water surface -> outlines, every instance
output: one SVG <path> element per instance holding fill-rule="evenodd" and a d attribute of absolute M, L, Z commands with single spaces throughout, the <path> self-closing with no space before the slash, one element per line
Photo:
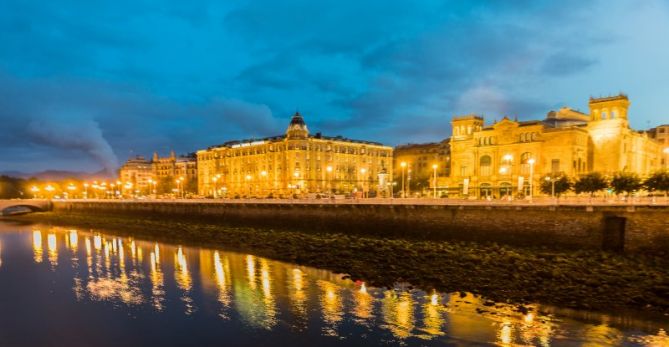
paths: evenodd
<path fill-rule="evenodd" d="M 470 294 L 426 292 L 402 284 L 393 289 L 368 287 L 363 281 L 354 282 L 332 272 L 219 249 L 196 248 L 117 236 L 102 231 L 4 223 L 0 221 L 0 339 L 0 345 L 19 346 L 293 346 L 298 345 L 339 346 L 403 345 L 408 346 L 465 345 L 599 346 L 606 345 L 669 346 L 665 323 L 626 316 L 611 316 L 532 305 L 529 312 L 519 312 L 515 306 L 489 303 Z"/>

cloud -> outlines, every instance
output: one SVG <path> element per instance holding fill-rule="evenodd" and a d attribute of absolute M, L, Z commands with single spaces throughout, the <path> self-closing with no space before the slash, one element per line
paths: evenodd
<path fill-rule="evenodd" d="M 118 167 L 118 160 L 111 147 L 105 139 L 97 122 L 90 120 L 81 120 L 74 124 L 70 123 L 65 123 L 61 120 L 33 120 L 28 126 L 28 134 L 33 141 L 39 143 L 64 149 L 80 151 L 88 155 L 103 167 L 108 174 L 113 175 Z"/>
<path fill-rule="evenodd" d="M 663 122 L 661 111 L 669 88 L 660 77 L 669 74 L 669 49 L 659 44 L 669 33 L 667 3 L 660 0 L 606 2 L 602 0 L 582 1 L 422 1 L 409 4 L 404 1 L 241 1 L 229 2 L 197 0 L 184 5 L 176 0 L 160 2 L 120 0 L 101 4 L 67 0 L 56 3 L 26 0 L 0 2 L 0 144 L 10 154 L 0 159 L 0 166 L 84 167 L 95 171 L 100 163 L 79 144 L 63 143 L 30 129 L 40 124 L 62 123 L 90 130 L 97 129 L 121 161 L 131 154 L 166 153 L 171 149 L 185 153 L 229 140 L 282 134 L 291 114 L 298 108 L 313 131 L 379 141 L 389 144 L 441 140 L 450 133 L 450 118 L 455 114 L 482 113 L 490 120 L 506 115 L 537 119 L 556 106 L 584 107 L 588 96 L 625 91 L 633 98 L 632 125 Z M 604 9 L 606 15 L 592 17 Z"/>

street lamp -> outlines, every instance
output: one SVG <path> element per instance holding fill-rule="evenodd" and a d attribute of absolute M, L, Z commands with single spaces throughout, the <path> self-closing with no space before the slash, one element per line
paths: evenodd
<path fill-rule="evenodd" d="M 433 198 L 436 199 L 437 197 L 437 172 L 438 164 L 434 164 L 432 165 L 433 171 Z"/>
<path fill-rule="evenodd" d="M 52 198 L 52 192 L 56 189 L 51 185 L 47 185 L 45 188 L 46 191 L 49 192 L 49 198 Z"/>
<path fill-rule="evenodd" d="M 247 174 L 245 177 L 246 182 L 248 189 L 249 199 L 251 195 L 251 188 L 250 181 L 252 177 L 250 174 Z"/>
<path fill-rule="evenodd" d="M 266 182 L 266 178 L 268 174 L 267 171 L 264 170 L 260 172 L 262 179 L 261 183 L 263 190 L 265 190 L 267 185 Z"/>
<path fill-rule="evenodd" d="M 404 184 L 405 178 L 404 180 L 405 175 L 405 171 L 407 164 L 407 163 L 403 161 L 403 162 L 400 163 L 400 165 L 402 169 L 402 179 L 401 183 L 402 197 L 405 197 L 405 182 Z"/>
<path fill-rule="evenodd" d="M 77 188 L 73 185 L 75 184 L 70 183 L 69 185 L 68 183 L 67 190 L 68 190 L 73 194 L 76 189 Z M 68 195 L 68 198 L 70 198 L 72 197 Z"/>
<path fill-rule="evenodd" d="M 332 193 L 331 174 L 333 170 L 333 167 L 329 165 L 326 168 L 328 179 L 328 197 L 331 193 L 332 195 Z"/>
<path fill-rule="evenodd" d="M 551 182 L 551 198 L 554 199 L 555 197 L 555 180 L 554 178 L 550 176 L 546 176 L 545 180 Z"/>
<path fill-rule="evenodd" d="M 213 177 L 213 179 L 212 179 L 214 183 L 214 195 L 213 193 L 215 200 L 217 197 L 218 190 L 217 185 L 218 177 Z"/>
<path fill-rule="evenodd" d="M 363 182 L 362 183 L 362 188 L 363 198 L 365 198 L 366 188 L 366 180 L 367 182 L 366 175 L 366 169 L 361 167 L 360 172 L 361 173 Z"/>
<path fill-rule="evenodd" d="M 85 190 L 84 195 L 84 199 L 87 199 L 88 197 L 88 189 L 89 185 L 88 183 L 84 183 L 83 185 Z"/>
<path fill-rule="evenodd" d="M 41 190 L 36 186 L 32 186 L 31 189 L 30 189 L 33 194 L 33 198 L 36 199 L 37 197 L 37 193 Z"/>
<path fill-rule="evenodd" d="M 533 168 L 535 163 L 535 159 L 533 158 L 530 158 L 528 161 L 529 166 L 530 164 L 530 182 L 529 186 L 530 188 L 529 197 L 529 201 L 532 202 L 533 194 Z"/>

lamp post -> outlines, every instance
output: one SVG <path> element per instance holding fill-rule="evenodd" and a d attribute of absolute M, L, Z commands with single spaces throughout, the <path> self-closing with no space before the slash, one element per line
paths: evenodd
<path fill-rule="evenodd" d="M 407 164 L 407 163 L 403 161 L 403 162 L 400 163 L 400 165 L 402 169 L 402 178 L 401 185 L 402 197 L 405 197 L 405 178 L 404 180 L 405 175 L 405 171 Z"/>
<path fill-rule="evenodd" d="M 39 192 L 39 188 L 36 186 L 32 186 L 31 189 L 30 189 L 33 194 L 33 198 L 36 199 L 37 197 L 37 193 Z"/>
<path fill-rule="evenodd" d="M 331 174 L 333 169 L 332 166 L 328 165 L 326 168 L 328 183 L 328 197 L 331 193 L 332 195 L 332 193 Z"/>
<path fill-rule="evenodd" d="M 433 171 L 433 198 L 436 199 L 437 197 L 437 172 L 438 164 L 434 164 L 432 165 Z"/>
<path fill-rule="evenodd" d="M 551 176 L 546 176 L 545 180 L 551 182 L 551 198 L 554 199 L 555 199 L 555 179 Z"/>
<path fill-rule="evenodd" d="M 68 183 L 67 190 L 70 191 L 70 194 L 74 195 L 74 191 L 76 190 L 76 186 L 73 185 L 75 184 L 70 183 L 69 185 Z M 68 198 L 73 198 L 69 195 L 68 193 Z"/>
<path fill-rule="evenodd" d="M 213 179 L 212 179 L 214 183 L 214 192 L 213 196 L 215 200 L 217 198 L 218 190 L 217 185 L 218 177 L 213 177 Z"/>
<path fill-rule="evenodd" d="M 49 194 L 48 197 L 51 198 L 52 198 L 53 191 L 56 189 L 51 185 L 47 185 L 45 188 L 45 189 L 48 193 Z"/>
<path fill-rule="evenodd" d="M 533 168 L 535 163 L 535 159 L 534 158 L 530 158 L 528 161 L 528 163 L 530 166 L 530 181 L 529 185 L 530 189 L 529 196 L 529 201 L 532 202 L 533 194 Z"/>
<path fill-rule="evenodd" d="M 245 177 L 246 182 L 248 189 L 248 193 L 250 199 L 251 193 L 251 186 L 250 181 L 252 177 L 250 174 L 247 174 Z"/>
<path fill-rule="evenodd" d="M 261 184 L 263 189 L 262 190 L 262 191 L 266 190 L 266 185 L 267 187 L 266 181 L 267 173 L 268 175 L 267 171 L 264 170 L 260 172 L 260 174 L 262 178 Z"/>
<path fill-rule="evenodd" d="M 83 184 L 84 188 L 84 199 L 88 199 L 88 190 L 89 184 L 87 183 L 85 183 Z"/>
<path fill-rule="evenodd" d="M 362 193 L 363 198 L 365 198 L 366 190 L 366 169 L 361 167 L 360 172 L 362 176 Z"/>

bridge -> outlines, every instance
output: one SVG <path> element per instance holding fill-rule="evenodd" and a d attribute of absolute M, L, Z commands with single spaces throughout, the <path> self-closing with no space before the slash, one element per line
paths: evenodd
<path fill-rule="evenodd" d="M 13 199 L 11 200 L 0 200 L 0 216 L 7 215 L 23 214 L 25 213 L 50 211 L 52 208 L 52 204 L 50 200 L 32 199 Z"/>

